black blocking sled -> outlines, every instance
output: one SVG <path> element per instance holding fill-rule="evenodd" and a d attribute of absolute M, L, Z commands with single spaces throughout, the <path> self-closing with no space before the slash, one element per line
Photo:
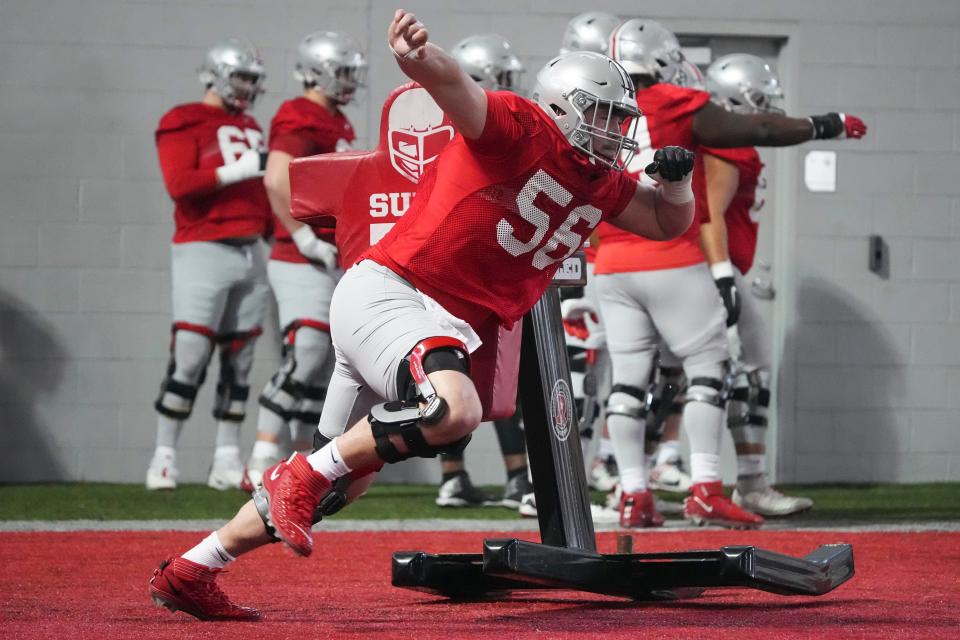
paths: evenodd
<path fill-rule="evenodd" d="M 695 597 L 708 588 L 725 587 L 751 588 L 782 595 L 821 595 L 831 591 L 854 576 L 853 548 L 848 544 L 823 545 L 801 559 L 749 546 L 728 546 L 715 550 L 656 553 L 597 553 L 576 417 L 559 308 L 559 286 L 583 284 L 583 256 L 577 255 L 560 271 L 573 278 L 556 282 L 524 319 L 520 366 L 519 389 L 542 543 L 510 539 L 486 539 L 481 553 L 433 554 L 421 551 L 395 551 L 392 562 L 392 585 L 462 599 L 499 597 L 513 590 L 550 589 L 576 590 L 642 600 L 667 600 Z"/>

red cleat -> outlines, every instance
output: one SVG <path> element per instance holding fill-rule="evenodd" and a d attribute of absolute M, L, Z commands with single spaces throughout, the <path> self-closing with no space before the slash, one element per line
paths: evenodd
<path fill-rule="evenodd" d="M 312 555 L 313 543 L 311 530 L 316 509 L 320 502 L 332 489 L 332 483 L 311 467 L 304 456 L 295 453 L 287 461 L 282 461 L 264 472 L 262 487 L 269 504 L 269 520 L 279 538 L 298 555 L 305 556 Z"/>
<path fill-rule="evenodd" d="M 163 561 L 150 580 L 149 591 L 152 599 L 156 605 L 166 608 L 172 612 L 183 611 L 201 620 L 210 621 L 214 620 L 259 621 L 262 616 L 258 610 L 250 607 L 243 607 L 232 602 L 216 583 L 216 577 L 223 570 L 210 568 L 179 557 Z"/>
<path fill-rule="evenodd" d="M 763 518 L 734 504 L 723 492 L 721 481 L 706 483 L 695 483 L 691 490 L 691 495 L 685 499 L 683 509 L 684 517 L 698 525 L 712 524 L 739 529 L 748 529 L 757 528 L 765 522 Z"/>
<path fill-rule="evenodd" d="M 620 526 L 626 528 L 645 528 L 662 526 L 664 522 L 662 515 L 656 510 L 654 496 L 649 490 L 632 493 L 621 492 L 619 505 L 620 517 Z"/>

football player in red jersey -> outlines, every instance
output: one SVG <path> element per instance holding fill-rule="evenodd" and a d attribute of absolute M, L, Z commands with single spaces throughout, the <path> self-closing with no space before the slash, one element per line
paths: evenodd
<path fill-rule="evenodd" d="M 766 455 L 767 409 L 771 395 L 771 368 L 768 330 L 757 308 L 754 296 L 747 293 L 739 296 L 740 305 L 737 320 L 728 327 L 732 354 L 738 352 L 736 377 L 727 408 L 727 423 L 736 447 L 738 475 L 737 487 L 733 495 L 733 502 L 764 516 L 784 516 L 810 509 L 814 504 L 809 498 L 786 496 L 770 486 L 766 473 Z M 757 245 L 758 215 L 764 203 L 756 192 L 764 183 L 761 174 L 763 165 L 755 147 L 720 149 L 703 147 L 702 155 L 709 220 L 701 225 L 701 245 L 712 271 L 718 271 L 723 275 L 732 273 L 733 286 L 737 292 L 749 291 L 744 277 L 753 264 Z M 750 54 L 732 54 L 716 59 L 706 70 L 706 87 L 716 104 L 734 113 L 759 113 L 777 111 L 776 102 L 783 97 L 778 76 L 764 60 Z"/>
<path fill-rule="evenodd" d="M 601 219 L 654 239 L 668 240 L 684 232 L 693 219 L 692 154 L 677 147 L 660 150 L 645 171 L 663 181 L 657 186 L 641 185 L 621 171 L 635 146 L 622 132 L 637 115 L 631 81 L 621 67 L 601 54 L 575 53 L 553 59 L 538 75 L 533 101 L 507 92 L 487 92 L 477 85 L 446 52 L 428 41 L 428 31 L 413 15 L 398 9 L 388 29 L 388 42 L 403 72 L 426 89 L 459 131 L 425 172 L 407 213 L 339 282 L 331 303 L 331 329 L 337 359 L 318 433 L 343 433 L 307 457 L 297 454 L 265 472 L 262 487 L 231 521 L 182 556 L 163 563 L 151 579 L 150 594 L 159 604 L 203 617 L 254 619 L 259 613 L 233 604 L 214 583 L 217 572 L 232 559 L 277 537 L 300 556 L 313 552 L 311 527 L 319 506 L 323 512 L 341 479 L 351 477 L 359 484 L 385 463 L 462 449 L 481 420 L 481 401 L 467 370 L 469 353 L 479 345 L 475 328 L 490 320 L 512 327 L 542 296 L 562 260 L 578 249 Z"/>
<path fill-rule="evenodd" d="M 289 424 L 294 450 L 310 451 L 333 363 L 329 329 L 329 303 L 338 278 L 337 253 L 333 243 L 333 230 L 319 238 L 309 226 L 294 220 L 290 215 L 290 188 L 288 167 L 293 158 L 349 150 L 355 138 L 354 130 L 340 108 L 349 103 L 366 79 L 367 61 L 358 42 L 348 35 L 334 32 L 318 32 L 305 37 L 298 46 L 295 75 L 303 84 L 303 95 L 282 103 L 271 123 L 265 183 L 272 208 L 277 219 L 275 241 L 267 268 L 270 283 L 276 297 L 283 341 L 283 363 L 261 393 L 257 437 L 247 464 L 244 488 L 249 491 L 261 481 L 263 471 L 281 460 L 281 430 Z"/>
<path fill-rule="evenodd" d="M 270 226 L 270 207 L 261 181 L 263 134 L 255 119 L 246 113 L 262 91 L 263 65 L 257 48 L 245 41 L 231 37 L 209 48 L 199 76 L 207 88 L 202 101 L 177 106 L 163 116 L 155 134 L 164 183 L 175 204 L 175 230 L 172 249 L 173 328 L 170 344 L 171 359 L 155 407 L 159 414 L 156 447 L 146 475 L 147 489 L 175 489 L 177 476 L 175 448 L 183 423 L 189 416 L 215 345 L 219 345 L 221 360 L 213 413 L 217 421 L 216 448 L 207 484 L 217 489 L 238 488 L 244 471 L 239 456 L 239 433 L 249 389 L 247 380 L 252 364 L 255 338 L 261 333 L 261 324 L 266 308 L 268 289 L 260 240 Z"/>
<path fill-rule="evenodd" d="M 655 526 L 662 522 L 647 488 L 645 445 L 647 383 L 660 340 L 680 359 L 689 382 L 682 419 L 691 441 L 692 492 L 683 505 L 687 519 L 736 527 L 757 527 L 763 519 L 735 504 L 723 494 L 719 471 L 719 455 L 727 392 L 725 380 L 730 357 L 725 328 L 736 319 L 738 301 L 731 274 L 709 269 L 699 245 L 699 221 L 706 203 L 700 197 L 697 220 L 685 234 L 671 242 L 655 243 L 624 233 L 610 225 L 601 225 L 596 270 L 608 345 L 613 361 L 614 388 L 607 405 L 608 421 L 621 473 L 621 523 L 626 526 Z M 665 145 L 731 147 L 750 145 L 785 146 L 822 138 L 863 137 L 866 128 L 858 118 L 835 113 L 807 118 L 791 118 L 775 113 L 738 114 L 711 103 L 707 93 L 670 84 L 682 71 L 683 56 L 675 36 L 653 20 L 633 19 L 621 24 L 611 36 L 611 55 L 624 66 L 638 87 L 638 104 L 642 113 L 635 135 L 641 149 L 627 169 L 638 174 L 656 149 Z"/>
<path fill-rule="evenodd" d="M 500 506 L 517 509 L 524 496 L 533 492 L 528 473 L 524 432 L 521 426 L 521 416 L 519 410 L 509 418 L 495 420 L 494 425 L 507 476 L 502 498 L 498 499 L 473 484 L 464 464 L 464 452 L 440 454 L 442 476 L 441 483 L 435 503 L 441 507 Z M 523 64 L 514 53 L 508 41 L 498 34 L 481 34 L 467 37 L 455 44 L 450 53 L 469 76 L 483 88 L 492 91 L 519 91 L 521 78 L 525 71 Z"/>

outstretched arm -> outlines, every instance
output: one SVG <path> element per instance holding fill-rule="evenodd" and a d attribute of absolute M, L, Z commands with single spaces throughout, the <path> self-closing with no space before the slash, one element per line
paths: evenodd
<path fill-rule="evenodd" d="M 638 182 L 633 197 L 621 214 L 608 220 L 614 226 L 653 240 L 669 240 L 680 236 L 688 229 L 694 218 L 695 206 L 691 183 L 694 154 L 679 147 L 666 147 L 655 152 L 654 160 L 646 169 L 646 174 L 661 184 L 654 188 Z"/>
<path fill-rule="evenodd" d="M 477 139 L 483 131 L 487 110 L 487 98 L 484 90 L 466 74 L 455 60 L 442 49 L 428 41 L 429 35 L 427 30 L 412 14 L 398 8 L 388 30 L 388 43 L 402 71 L 412 80 L 423 86 L 450 119 L 457 130 L 466 138 Z"/>
<path fill-rule="evenodd" d="M 805 118 L 795 118 L 772 113 L 742 114 L 729 112 L 719 106 L 708 102 L 694 116 L 693 131 L 697 141 L 703 145 L 721 148 L 748 146 L 760 146 L 771 147 L 796 145 L 815 139 L 827 139 L 845 137 L 858 139 L 866 135 L 866 125 L 857 117 L 839 113 L 833 113 Z"/>

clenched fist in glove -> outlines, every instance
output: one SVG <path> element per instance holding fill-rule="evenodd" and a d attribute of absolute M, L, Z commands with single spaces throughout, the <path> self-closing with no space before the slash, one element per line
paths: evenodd
<path fill-rule="evenodd" d="M 328 272 L 332 272 L 337 266 L 337 250 L 333 245 L 318 238 L 309 225 L 303 225 L 293 233 L 291 237 L 302 255 L 312 262 L 322 265 Z"/>
<path fill-rule="evenodd" d="M 645 168 L 645 172 L 648 176 L 659 184 L 664 200 L 673 204 L 684 204 L 694 199 L 691 185 L 695 154 L 681 147 L 669 146 L 657 150 L 651 163 Z"/>
<path fill-rule="evenodd" d="M 831 112 L 824 115 L 813 116 L 809 118 L 814 130 L 814 139 L 825 139 L 844 138 L 859 139 L 865 136 L 867 127 L 861 118 L 848 114 Z"/>

